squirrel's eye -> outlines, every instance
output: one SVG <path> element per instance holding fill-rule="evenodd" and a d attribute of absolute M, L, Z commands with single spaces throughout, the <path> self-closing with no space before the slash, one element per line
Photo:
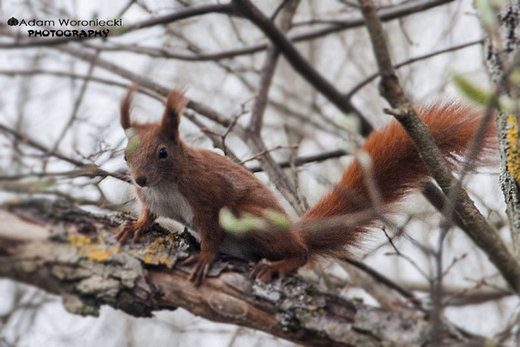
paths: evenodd
<path fill-rule="evenodd" d="M 159 159 L 163 159 L 167 157 L 168 155 L 167 151 L 165 147 L 164 147 L 159 150 Z"/>

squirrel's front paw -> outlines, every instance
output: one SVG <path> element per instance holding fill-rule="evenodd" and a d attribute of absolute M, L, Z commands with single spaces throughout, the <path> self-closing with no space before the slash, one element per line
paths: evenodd
<path fill-rule="evenodd" d="M 188 278 L 189 281 L 194 283 L 195 286 L 199 286 L 207 275 L 214 260 L 215 260 L 216 256 L 206 253 L 199 253 L 201 254 L 191 256 L 184 261 L 183 265 L 195 264 Z"/>
<path fill-rule="evenodd" d="M 278 275 L 279 279 L 282 280 L 285 278 L 285 272 L 277 266 L 277 264 L 270 261 L 266 259 L 262 259 L 252 270 L 250 274 L 252 276 L 259 279 L 265 283 L 270 282 L 273 276 Z"/>
<path fill-rule="evenodd" d="M 125 243 L 128 239 L 132 238 L 134 242 L 138 241 L 139 238 L 145 230 L 144 229 L 137 226 L 136 222 L 128 221 L 128 220 L 121 224 L 118 228 L 115 237 L 116 240 L 121 243 Z"/>

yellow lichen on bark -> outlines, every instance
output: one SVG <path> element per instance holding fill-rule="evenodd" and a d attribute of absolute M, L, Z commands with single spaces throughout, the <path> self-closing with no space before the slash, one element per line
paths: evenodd
<path fill-rule="evenodd" d="M 508 116 L 506 128 L 506 133 L 509 149 L 508 147 L 507 169 L 511 174 L 517 182 L 520 182 L 520 150 L 518 134 L 518 125 L 517 118 L 512 114 Z"/>
<path fill-rule="evenodd" d="M 118 254 L 122 246 L 110 244 L 114 242 L 106 242 L 105 238 L 109 235 L 104 231 L 97 237 L 92 238 L 81 235 L 68 235 L 67 238 L 71 245 L 78 249 L 78 253 L 80 257 L 87 258 L 89 261 L 100 262 L 106 261 L 110 256 Z M 173 235 L 168 235 L 165 237 L 157 237 L 153 242 L 142 248 L 138 249 L 132 249 L 129 251 L 146 264 L 160 265 L 164 265 L 170 268 L 173 266 L 173 260 L 170 256 L 170 253 L 175 244 Z"/>
<path fill-rule="evenodd" d="M 166 267 L 170 267 L 174 264 L 168 257 L 164 255 L 165 249 L 165 241 L 163 237 L 157 237 L 146 249 L 143 261 L 147 264 L 160 264 L 168 266 Z M 169 240 L 167 235 L 166 243 L 172 245 L 171 240 Z"/>
<path fill-rule="evenodd" d="M 92 241 L 91 238 L 86 237 L 81 235 L 68 235 L 67 238 L 71 245 L 77 248 L 81 248 L 87 245 L 90 245 Z"/>
<path fill-rule="evenodd" d="M 102 262 L 106 260 L 113 254 L 117 254 L 120 250 L 120 246 L 110 246 L 103 243 L 105 242 L 93 242 L 94 239 L 80 235 L 68 235 L 67 238 L 72 246 L 79 249 L 79 255 L 82 257 L 86 257 L 89 261 Z"/>
<path fill-rule="evenodd" d="M 103 249 L 93 248 L 95 249 L 91 249 L 88 253 L 88 259 L 89 261 L 102 262 L 106 260 L 112 254 L 110 250 L 111 249 Z"/>

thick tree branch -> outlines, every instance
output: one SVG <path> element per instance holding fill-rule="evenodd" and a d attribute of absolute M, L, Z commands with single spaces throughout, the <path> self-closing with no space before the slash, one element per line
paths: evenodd
<path fill-rule="evenodd" d="M 94 215 L 59 201 L 35 200 L 4 207 L 0 212 L 5 222 L 0 227 L 0 276 L 32 284 L 63 297 L 65 307 L 75 314 L 98 315 L 100 305 L 109 305 L 134 316 L 150 316 L 155 311 L 182 307 L 209 320 L 234 324 L 257 329 L 300 344 L 318 346 L 356 346 L 361 345 L 384 346 L 390 345 L 417 346 L 423 345 L 429 329 L 422 314 L 418 312 L 405 316 L 349 301 L 335 295 L 321 291 L 295 277 L 285 280 L 282 286 L 278 283 L 265 284 L 251 280 L 247 275 L 249 265 L 237 260 L 223 259 L 214 265 L 207 280 L 197 289 L 187 279 L 189 269 L 175 264 L 191 252 L 190 239 L 171 235 L 156 225 L 153 232 L 147 234 L 141 244 L 120 246 L 114 242 L 111 230 L 122 221 L 122 217 Z M 453 327 L 442 342 L 451 343 L 479 343 L 482 339 L 463 336 Z M 23 238 L 22 229 L 33 233 L 30 238 Z"/>

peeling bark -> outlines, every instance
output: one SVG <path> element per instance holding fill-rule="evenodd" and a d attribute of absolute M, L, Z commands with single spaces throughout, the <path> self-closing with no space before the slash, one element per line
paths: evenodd
<path fill-rule="evenodd" d="M 0 225 L 0 276 L 32 284 L 63 297 L 64 306 L 72 313 L 84 315 L 98 315 L 100 305 L 109 305 L 136 317 L 149 317 L 157 310 L 173 310 L 179 306 L 212 321 L 230 323 L 264 331 L 273 335 L 305 345 L 348 346 L 422 346 L 429 341 L 430 327 L 426 316 L 422 312 L 411 309 L 406 315 L 369 306 L 322 291 L 293 275 L 281 283 L 277 281 L 268 285 L 248 278 L 249 264 L 239 260 L 222 257 L 212 268 L 208 279 L 197 289 L 187 279 L 190 269 L 177 263 L 187 257 L 196 247 L 185 234 L 174 236 L 156 224 L 140 243 L 121 246 L 114 240 L 112 230 L 126 217 L 119 215 L 95 215 L 60 201 L 34 200 L 5 206 L 1 213 L 10 216 L 9 222 Z M 50 233 L 49 237 L 26 240 L 5 231 L 32 226 L 42 233 Z M 464 336 L 453 327 L 445 336 L 445 344 L 474 343 L 482 340 Z"/>

